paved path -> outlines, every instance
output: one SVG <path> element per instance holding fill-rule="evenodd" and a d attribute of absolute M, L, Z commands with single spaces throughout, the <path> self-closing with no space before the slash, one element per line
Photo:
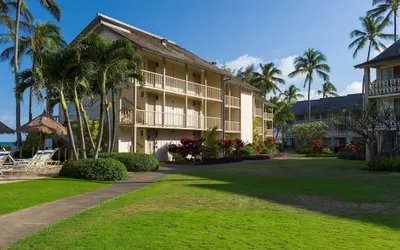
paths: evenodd
<path fill-rule="evenodd" d="M 130 173 L 128 179 L 100 189 L 87 193 L 63 199 L 33 207 L 17 211 L 7 215 L 0 216 L 0 249 L 3 249 L 24 237 L 49 225 L 57 222 L 89 208 L 119 196 L 139 189 L 157 181 L 164 176 L 168 174 L 196 171 L 213 167 L 220 167 L 233 164 L 232 163 L 209 166 L 187 166 L 165 165 L 161 167 L 159 171 L 155 172 L 135 173 Z M 236 163 L 239 164 L 246 163 L 247 161 Z"/>

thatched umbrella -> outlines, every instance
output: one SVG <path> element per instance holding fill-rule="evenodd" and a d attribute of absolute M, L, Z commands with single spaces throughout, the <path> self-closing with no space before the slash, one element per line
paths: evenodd
<path fill-rule="evenodd" d="M 19 130 L 20 132 L 31 133 L 38 133 L 42 134 L 42 147 L 44 150 L 45 142 L 45 134 L 52 134 L 67 135 L 67 131 L 65 127 L 63 127 L 60 123 L 55 120 L 49 115 L 45 113 L 43 113 L 43 114 L 33 119 L 32 121 L 25 124 L 20 127 Z"/>
<path fill-rule="evenodd" d="M 0 122 L 0 134 L 14 134 L 15 132 L 15 131 L 4 124 L 5 123 Z"/>

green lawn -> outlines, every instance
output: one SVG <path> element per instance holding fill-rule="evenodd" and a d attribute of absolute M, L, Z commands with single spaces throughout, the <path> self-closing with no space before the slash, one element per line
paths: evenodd
<path fill-rule="evenodd" d="M 110 185 L 109 183 L 93 182 L 73 179 L 53 178 L 45 179 L 33 180 L 4 184 L 0 184 L 0 215 L 9 213 L 26 208 L 68 197 L 92 191 L 96 189 Z"/>
<path fill-rule="evenodd" d="M 13 245 L 11 249 L 226 249 L 393 249 L 400 247 L 400 175 L 391 173 L 374 173 L 363 170 L 365 163 L 332 159 L 296 159 L 227 166 L 186 174 L 169 175 L 160 181 L 145 188 L 102 204 L 47 228 Z"/>

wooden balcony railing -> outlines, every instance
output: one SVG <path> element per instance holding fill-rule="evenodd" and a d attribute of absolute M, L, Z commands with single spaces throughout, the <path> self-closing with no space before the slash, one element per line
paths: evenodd
<path fill-rule="evenodd" d="M 143 69 L 145 84 L 145 86 L 151 88 L 162 89 L 163 83 L 163 75 L 161 74 L 156 73 L 144 70 Z"/>
<path fill-rule="evenodd" d="M 264 113 L 264 119 L 269 120 L 273 120 L 273 113 L 265 112 Z"/>
<path fill-rule="evenodd" d="M 212 99 L 218 100 L 222 100 L 222 90 L 218 88 L 207 86 L 207 98 Z"/>
<path fill-rule="evenodd" d="M 217 127 L 217 129 L 222 129 L 222 122 L 221 124 L 222 119 L 221 118 L 213 117 L 208 117 L 206 118 L 207 120 L 207 129 L 211 129 L 215 127 Z"/>
<path fill-rule="evenodd" d="M 385 95 L 389 94 L 400 93 L 400 78 L 396 78 L 398 79 L 385 80 L 375 81 L 370 84 L 369 91 L 369 95 L 372 96 Z"/>
<path fill-rule="evenodd" d="M 240 130 L 240 122 L 232 121 L 225 121 L 225 130 L 229 132 L 240 132 L 241 128 Z"/>
<path fill-rule="evenodd" d="M 166 90 L 178 93 L 185 93 L 186 91 L 186 81 L 184 80 L 168 76 L 166 78 L 165 90 Z"/>
<path fill-rule="evenodd" d="M 240 108 L 240 98 L 231 96 L 225 96 L 225 105 L 228 106 L 238 108 Z"/>
<path fill-rule="evenodd" d="M 188 84 L 188 92 L 187 94 L 191 96 L 202 97 L 206 97 L 206 87 L 207 86 L 192 82 L 189 81 Z"/>
<path fill-rule="evenodd" d="M 255 116 L 257 116 L 262 117 L 263 115 L 263 110 L 260 108 L 255 108 Z"/>

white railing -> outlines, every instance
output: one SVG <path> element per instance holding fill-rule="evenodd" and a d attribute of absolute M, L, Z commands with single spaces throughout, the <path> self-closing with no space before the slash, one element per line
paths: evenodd
<path fill-rule="evenodd" d="M 181 93 L 185 93 L 186 91 L 186 81 L 184 80 L 168 76 L 166 76 L 165 90 L 168 90 L 174 92 Z"/>
<path fill-rule="evenodd" d="M 255 115 L 261 117 L 263 116 L 263 110 L 260 108 L 255 108 Z"/>
<path fill-rule="evenodd" d="M 269 120 L 273 120 L 273 113 L 265 112 L 264 113 L 264 119 Z"/>
<path fill-rule="evenodd" d="M 227 131 L 240 132 L 240 122 L 232 121 L 225 121 L 225 130 Z"/>
<path fill-rule="evenodd" d="M 187 94 L 191 96 L 201 97 L 205 97 L 206 96 L 205 85 L 202 85 L 197 83 L 191 82 L 189 80 L 188 85 L 188 92 Z"/>
<path fill-rule="evenodd" d="M 264 132 L 265 136 L 273 136 L 273 129 L 265 129 Z"/>
<path fill-rule="evenodd" d="M 164 126 L 167 127 L 171 127 L 182 128 L 186 127 L 186 117 L 184 114 L 172 113 L 164 113 Z"/>
<path fill-rule="evenodd" d="M 376 81 L 371 83 L 369 89 L 369 95 L 372 96 L 389 94 L 398 93 L 400 92 L 400 78 L 396 78 L 398 79 L 384 80 Z"/>
<path fill-rule="evenodd" d="M 134 110 L 135 109 L 131 109 L 125 108 L 120 110 L 120 124 L 123 124 L 128 125 L 133 124 Z"/>
<path fill-rule="evenodd" d="M 205 118 L 204 116 L 194 115 L 187 115 L 187 127 L 189 128 L 200 129 L 204 129 L 205 127 Z"/>
<path fill-rule="evenodd" d="M 211 129 L 215 127 L 217 127 L 217 129 L 222 129 L 221 118 L 213 117 L 207 117 L 207 128 Z"/>
<path fill-rule="evenodd" d="M 137 110 L 136 115 L 136 122 L 138 125 L 157 126 L 162 126 L 163 124 L 163 116 L 162 112 L 153 111 Z"/>
<path fill-rule="evenodd" d="M 219 100 L 222 100 L 222 90 L 218 88 L 207 86 L 207 98 Z"/>
<path fill-rule="evenodd" d="M 162 89 L 163 85 L 163 75 L 157 73 L 144 70 L 143 69 L 145 83 L 145 87 L 153 88 Z"/>
<path fill-rule="evenodd" d="M 231 96 L 225 96 L 225 104 L 226 106 L 235 107 L 239 108 L 240 106 L 240 98 Z"/>

